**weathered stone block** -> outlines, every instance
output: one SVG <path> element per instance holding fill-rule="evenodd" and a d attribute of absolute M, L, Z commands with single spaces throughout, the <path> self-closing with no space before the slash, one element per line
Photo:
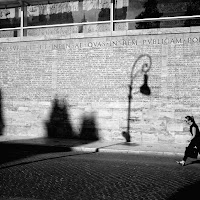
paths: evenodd
<path fill-rule="evenodd" d="M 100 128 L 102 129 L 106 129 L 117 130 L 119 129 L 119 121 L 115 120 L 110 120 L 101 118 L 101 119 L 98 120 Z"/>
<path fill-rule="evenodd" d="M 167 131 L 183 131 L 183 123 L 178 123 L 171 121 L 172 122 L 168 122 L 167 125 Z"/>
<path fill-rule="evenodd" d="M 156 133 L 148 134 L 150 133 L 142 133 L 142 139 L 141 137 L 143 143 L 144 142 L 149 142 L 154 143 L 158 142 L 158 137 Z"/>
<path fill-rule="evenodd" d="M 98 110 L 98 117 L 101 118 L 109 118 L 107 119 L 112 118 L 112 110 L 110 109 L 102 109 Z"/>
<path fill-rule="evenodd" d="M 158 142 L 173 143 L 175 142 L 175 138 L 172 134 L 168 133 L 159 133 L 157 138 L 158 140 Z"/>
<path fill-rule="evenodd" d="M 188 143 L 189 144 L 187 140 L 189 140 L 191 137 L 189 135 L 185 135 L 179 134 L 181 135 L 176 134 L 174 140 L 175 138 L 174 142 L 180 144 L 180 143 L 184 143 L 187 144 Z"/>

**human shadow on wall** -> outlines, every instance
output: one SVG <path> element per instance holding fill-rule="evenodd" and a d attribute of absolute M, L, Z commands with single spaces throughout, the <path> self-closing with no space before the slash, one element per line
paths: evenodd
<path fill-rule="evenodd" d="M 3 133 L 5 126 L 4 116 L 3 109 L 3 97 L 1 89 L 0 92 L 0 136 L 4 134 Z"/>
<path fill-rule="evenodd" d="M 46 122 L 47 136 L 50 138 L 74 138 L 75 136 L 72 125 L 71 125 L 68 109 L 69 106 L 64 98 L 60 99 L 57 97 L 55 97 L 54 101 L 53 99 L 52 110 L 50 114 L 50 119 Z"/>
<path fill-rule="evenodd" d="M 90 114 L 92 115 L 84 115 L 82 120 L 82 124 L 81 125 L 79 138 L 83 140 L 90 140 L 94 141 L 99 140 L 98 128 L 97 127 L 96 118 L 94 114 Z"/>
<path fill-rule="evenodd" d="M 70 121 L 70 117 L 68 112 L 69 106 L 65 100 L 66 99 L 59 99 L 56 97 L 52 103 L 52 108 L 49 119 L 45 123 L 48 138 L 36 138 L 24 140 L 0 141 L 0 165 L 8 162 L 13 161 L 19 160 L 23 158 L 28 158 L 32 156 L 41 154 L 45 153 L 62 152 L 68 152 L 72 151 L 72 147 L 79 146 L 83 144 L 87 144 L 97 140 L 98 138 L 98 132 L 95 115 L 91 114 L 92 115 L 85 115 L 82 119 L 82 124 L 80 130 L 80 135 L 74 131 Z M 6 151 L 6 156 L 4 155 Z"/>

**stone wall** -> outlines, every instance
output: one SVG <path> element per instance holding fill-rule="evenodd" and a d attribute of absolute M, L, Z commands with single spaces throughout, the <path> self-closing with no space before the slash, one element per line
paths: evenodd
<path fill-rule="evenodd" d="M 66 37 L 52 38 L 43 37 L 33 38 L 14 38 L 0 39 L 0 83 L 3 96 L 3 110 L 6 126 L 4 135 L 15 135 L 46 136 L 45 122 L 49 120 L 52 107 L 52 102 L 56 95 L 66 100 L 69 116 L 69 120 L 74 130 L 79 134 L 82 122 L 85 117 L 91 116 L 95 118 L 95 125 L 98 129 L 100 138 L 107 140 L 124 140 L 121 133 L 126 130 L 127 124 L 128 92 L 128 85 L 130 81 L 130 74 L 133 64 L 140 54 L 148 53 L 152 59 L 152 65 L 149 75 L 149 85 L 151 89 L 151 96 L 144 96 L 138 92 L 140 86 L 143 82 L 143 76 L 138 76 L 134 81 L 133 95 L 131 113 L 130 133 L 133 141 L 138 142 L 185 142 L 189 136 L 187 127 L 183 122 L 184 115 L 193 115 L 198 123 L 200 119 L 200 92 L 199 88 L 200 78 L 200 40 L 198 27 L 194 28 L 162 29 L 135 31 L 115 32 L 113 36 L 109 33 L 95 34 L 77 34 Z M 140 68 L 143 60 L 135 68 Z"/>

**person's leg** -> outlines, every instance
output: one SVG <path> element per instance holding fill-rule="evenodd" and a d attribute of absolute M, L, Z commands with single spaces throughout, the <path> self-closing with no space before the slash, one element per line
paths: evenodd
<path fill-rule="evenodd" d="M 186 161 L 188 157 L 188 151 L 187 146 L 184 153 L 184 156 L 182 160 L 182 161 L 186 162 Z"/>
<path fill-rule="evenodd" d="M 188 147 L 186 147 L 184 154 L 184 156 L 182 160 L 181 161 L 177 161 L 177 163 L 182 165 L 183 166 L 184 166 L 188 157 L 190 150 L 192 149 L 196 146 L 196 142 L 197 141 L 193 140 L 189 143 Z"/>
<path fill-rule="evenodd" d="M 196 145 L 199 155 L 200 153 L 200 138 L 199 136 L 196 140 Z"/>
<path fill-rule="evenodd" d="M 183 166 L 185 166 L 186 161 L 188 157 L 188 152 L 187 154 L 188 150 L 186 146 L 186 150 L 185 150 L 183 159 L 180 161 L 176 161 L 177 163 Z"/>

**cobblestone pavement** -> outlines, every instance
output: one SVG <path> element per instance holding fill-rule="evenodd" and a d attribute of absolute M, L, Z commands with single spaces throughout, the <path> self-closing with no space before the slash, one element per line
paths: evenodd
<path fill-rule="evenodd" d="M 181 158 L 163 156 L 165 157 L 145 155 L 100 153 L 66 152 L 55 152 L 49 153 L 33 155 L 13 161 L 5 162 L 0 165 L 0 199 L 13 199 L 17 200 L 22 199 L 34 200 L 36 199 L 55 200 L 59 199 L 76 200 L 137 200 L 141 199 L 148 200 L 155 200 L 190 199 L 198 194 L 200 186 L 200 163 L 190 159 L 188 163 L 184 168 L 175 163 L 176 160 Z"/>

